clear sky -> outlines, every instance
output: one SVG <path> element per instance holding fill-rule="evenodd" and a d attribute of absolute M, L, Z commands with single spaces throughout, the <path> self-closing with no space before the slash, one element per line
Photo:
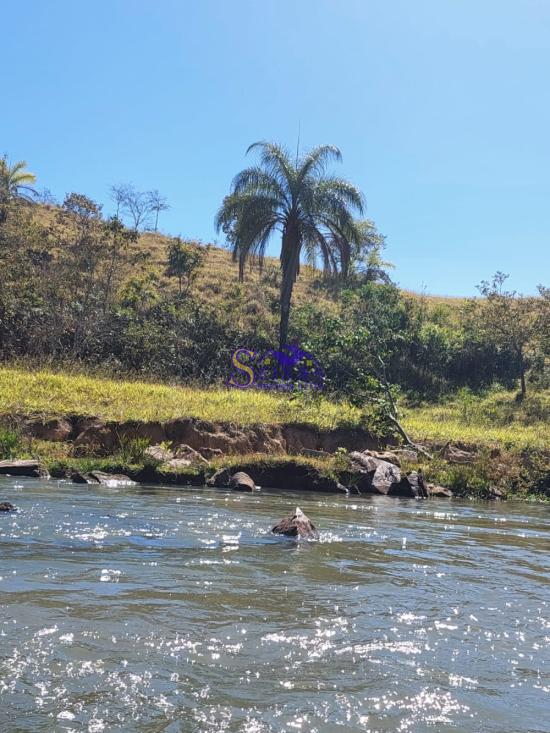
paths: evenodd
<path fill-rule="evenodd" d="M 39 183 L 61 199 L 68 190 L 85 193 L 109 206 L 109 185 L 129 181 L 144 189 L 159 188 L 173 206 L 160 222 L 168 233 L 214 241 L 213 218 L 234 174 L 248 163 L 243 153 L 251 142 L 261 139 L 276 140 L 294 149 L 300 122 L 302 149 L 324 142 L 339 145 L 344 156 L 338 172 L 359 185 L 367 197 L 367 214 L 388 238 L 387 259 L 396 263 L 395 278 L 402 287 L 442 294 L 473 294 L 478 283 L 499 269 L 511 273 L 510 286 L 531 293 L 539 282 L 550 283 L 550 2 L 544 0 L 169 0 L 29 0 L 1 3 L 3 64 L 0 91 L 0 152 L 27 160 Z"/>

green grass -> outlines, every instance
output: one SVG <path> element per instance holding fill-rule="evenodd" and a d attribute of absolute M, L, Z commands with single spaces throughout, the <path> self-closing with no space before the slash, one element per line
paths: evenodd
<path fill-rule="evenodd" d="M 516 401 L 516 393 L 499 390 L 492 390 L 485 396 L 477 396 L 464 389 L 454 398 L 443 404 L 425 406 L 418 408 L 408 408 L 403 425 L 417 440 L 456 441 L 470 444 L 475 446 L 497 444 L 505 448 L 550 450 L 550 390 L 530 394 L 523 402 Z"/>
<path fill-rule="evenodd" d="M 137 420 L 143 421 L 164 420 L 181 417 L 193 417 L 215 422 L 230 422 L 242 425 L 265 423 L 269 424 L 308 423 L 323 429 L 358 425 L 359 411 L 346 403 L 335 403 L 321 397 L 291 399 L 287 396 L 267 392 L 234 390 L 226 388 L 206 389 L 173 386 L 137 381 L 106 379 L 81 375 L 70 375 L 41 370 L 33 371 L 11 368 L 0 368 L 0 414 L 9 415 L 17 414 L 26 415 L 38 413 L 47 416 L 57 416 L 65 414 L 91 415 L 114 421 Z"/>
<path fill-rule="evenodd" d="M 165 420 L 180 417 L 193 417 L 214 422 L 231 422 L 239 425 L 305 423 L 324 429 L 359 426 L 361 412 L 347 403 L 336 403 L 322 397 L 310 398 L 299 396 L 295 398 L 268 392 L 231 390 L 226 388 L 208 389 L 172 386 L 141 381 L 119 380 L 83 375 L 70 375 L 49 370 L 31 370 L 27 368 L 3 367 L 0 371 L 0 415 L 42 414 L 47 417 L 67 414 L 90 415 L 113 421 L 138 420 L 142 421 Z M 505 448 L 550 450 L 550 391 L 534 393 L 518 404 L 512 392 L 492 391 L 482 398 L 464 390 L 446 403 L 406 409 L 404 426 L 416 440 L 455 441 L 480 446 L 500 445 Z"/>

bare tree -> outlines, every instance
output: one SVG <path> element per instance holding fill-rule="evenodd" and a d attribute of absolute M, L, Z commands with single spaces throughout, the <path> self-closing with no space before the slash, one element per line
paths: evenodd
<path fill-rule="evenodd" d="M 170 207 L 167 201 L 166 197 L 162 196 L 157 189 L 148 192 L 148 194 L 150 211 L 155 214 L 155 218 L 154 229 L 155 233 L 158 229 L 158 219 L 160 211 L 166 211 L 170 209 Z"/>
<path fill-rule="evenodd" d="M 146 228 L 153 210 L 151 205 L 150 194 L 146 192 L 141 192 L 136 189 L 133 184 L 120 184 L 111 187 L 111 198 L 116 205 L 116 218 L 121 218 L 121 214 L 127 216 L 130 221 L 135 232 Z"/>
<path fill-rule="evenodd" d="M 127 195 L 128 184 L 118 184 L 116 185 L 112 185 L 110 189 L 110 196 L 111 200 L 115 203 L 116 207 L 115 217 L 119 220 L 121 211 L 123 211 L 124 207 L 124 203 Z"/>

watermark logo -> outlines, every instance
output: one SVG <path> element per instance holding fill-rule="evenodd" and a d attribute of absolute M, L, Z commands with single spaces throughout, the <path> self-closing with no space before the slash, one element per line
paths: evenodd
<path fill-rule="evenodd" d="M 232 368 L 230 377 L 227 383 L 229 387 L 241 389 L 257 388 L 269 390 L 292 391 L 322 390 L 325 378 L 324 371 L 315 357 L 310 353 L 295 345 L 287 345 L 278 350 L 271 350 L 264 352 L 257 352 L 244 348 L 238 349 L 233 353 L 231 362 Z"/>

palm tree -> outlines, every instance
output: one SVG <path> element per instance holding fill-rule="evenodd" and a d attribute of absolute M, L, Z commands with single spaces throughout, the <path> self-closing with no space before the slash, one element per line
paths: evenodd
<path fill-rule="evenodd" d="M 250 146 L 247 151 L 260 150 L 260 165 L 247 168 L 235 177 L 230 194 L 224 200 L 216 218 L 216 228 L 225 232 L 232 247 L 234 259 L 239 262 L 239 279 L 243 280 L 245 264 L 249 257 L 256 256 L 262 265 L 267 244 L 277 230 L 282 236 L 280 258 L 282 274 L 280 293 L 280 347 L 286 346 L 293 286 L 299 273 L 302 251 L 309 258 L 320 252 L 325 270 L 331 272 L 341 269 L 346 272 L 349 263 L 351 246 L 359 240 L 360 233 L 353 216 L 354 211 L 363 212 L 363 197 L 359 190 L 346 180 L 325 174 L 327 163 L 332 159 L 341 160 L 340 149 L 328 145 L 316 147 L 304 156 L 293 160 L 288 151 L 276 143 L 258 142 Z"/>
<path fill-rule="evenodd" d="M 36 176 L 32 173 L 26 170 L 27 162 L 22 160 L 12 164 L 8 162 L 7 156 L 4 155 L 0 160 L 0 195 L 2 199 L 6 201 L 13 198 L 21 198 L 30 200 L 34 190 L 30 185 L 36 183 Z"/>

